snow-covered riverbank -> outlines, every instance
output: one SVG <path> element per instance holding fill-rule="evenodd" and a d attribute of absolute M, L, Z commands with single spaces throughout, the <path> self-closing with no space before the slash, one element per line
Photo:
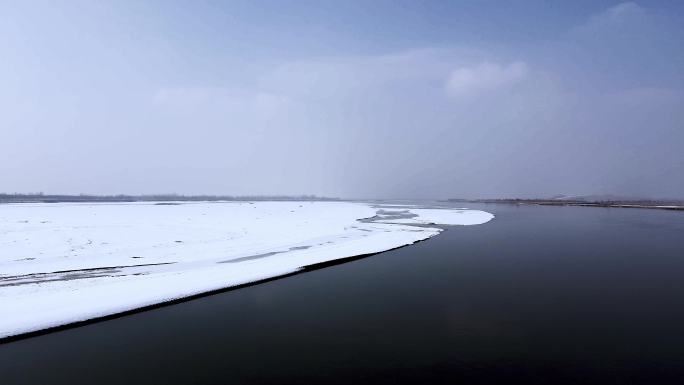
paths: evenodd
<path fill-rule="evenodd" d="M 428 224 L 467 225 L 484 223 L 494 218 L 491 214 L 478 210 L 431 209 L 406 207 L 386 208 L 355 202 L 195 202 L 179 204 L 158 203 L 20 204 L 0 205 L 0 338 L 105 316 L 207 292 L 297 272 L 306 266 L 352 256 L 379 252 L 414 243 L 438 234 L 441 230 Z"/>

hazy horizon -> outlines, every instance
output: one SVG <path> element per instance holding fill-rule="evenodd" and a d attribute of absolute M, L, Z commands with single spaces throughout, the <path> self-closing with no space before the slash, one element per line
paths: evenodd
<path fill-rule="evenodd" d="M 0 192 L 66 194 L 303 195 L 367 199 L 546 197 L 554 195 L 613 195 L 654 198 L 684 198 L 684 3 L 661 1 L 494 2 L 314 1 L 282 2 L 176 2 L 0 1 L 0 104 Z"/>
<path fill-rule="evenodd" d="M 395 197 L 391 198 L 372 196 L 361 197 L 327 196 L 312 194 L 244 194 L 240 195 L 230 194 L 200 194 L 164 193 L 144 193 L 140 194 L 110 193 L 95 194 L 83 193 L 54 193 L 42 191 L 38 192 L 0 192 L 0 196 L 19 197 L 25 196 L 30 197 L 34 196 L 57 197 L 72 197 L 115 198 L 120 197 L 143 198 L 151 198 L 156 197 L 165 200 L 172 197 L 185 198 L 233 198 L 238 200 L 263 199 L 283 199 L 288 200 L 300 198 L 308 200 L 329 200 L 327 199 L 346 201 L 428 201 L 454 199 L 476 200 L 482 199 L 580 199 L 601 201 L 606 200 L 630 200 L 679 201 L 684 199 L 677 197 L 603 194 L 569 195 L 561 194 L 530 196 L 455 196 Z"/>

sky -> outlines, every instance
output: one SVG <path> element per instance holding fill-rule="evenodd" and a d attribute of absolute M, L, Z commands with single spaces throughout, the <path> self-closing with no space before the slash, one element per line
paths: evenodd
<path fill-rule="evenodd" d="M 554 195 L 608 194 L 660 198 L 684 198 L 684 3 L 675 1 L 382 1 L 0 1 L 0 192 L 119 194 L 163 193 L 248 195 L 309 194 L 347 198 L 544 197 Z"/>

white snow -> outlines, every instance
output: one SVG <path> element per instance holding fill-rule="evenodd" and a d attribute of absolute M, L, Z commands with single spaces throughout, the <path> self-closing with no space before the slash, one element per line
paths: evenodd
<path fill-rule="evenodd" d="M 418 217 L 394 219 L 381 219 L 378 221 L 384 223 L 403 224 L 440 224 L 463 225 L 473 225 L 486 223 L 495 217 L 491 214 L 485 211 L 462 209 L 417 209 L 409 209 L 409 213 L 417 215 Z"/>
<path fill-rule="evenodd" d="M 0 338 L 104 316 L 206 292 L 296 272 L 306 266 L 352 256 L 379 252 L 413 243 L 437 235 L 442 229 L 412 224 L 467 225 L 485 223 L 494 217 L 490 214 L 479 210 L 411 208 L 391 209 L 374 208 L 371 204 L 344 202 L 205 202 L 169 204 L 142 203 L 34 204 L 0 204 Z"/>

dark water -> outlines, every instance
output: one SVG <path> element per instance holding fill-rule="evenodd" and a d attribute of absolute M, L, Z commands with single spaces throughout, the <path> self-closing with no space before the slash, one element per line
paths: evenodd
<path fill-rule="evenodd" d="M 130 316 L 0 345 L 0 384 L 95 384 L 149 383 L 180 384 L 378 383 L 409 384 L 567 384 L 639 384 L 684 383 L 684 213 L 652 210 L 567 207 L 523 207 L 489 204 L 484 207 L 498 217 L 487 225 L 453 228 L 426 242 L 345 264 Z"/>

